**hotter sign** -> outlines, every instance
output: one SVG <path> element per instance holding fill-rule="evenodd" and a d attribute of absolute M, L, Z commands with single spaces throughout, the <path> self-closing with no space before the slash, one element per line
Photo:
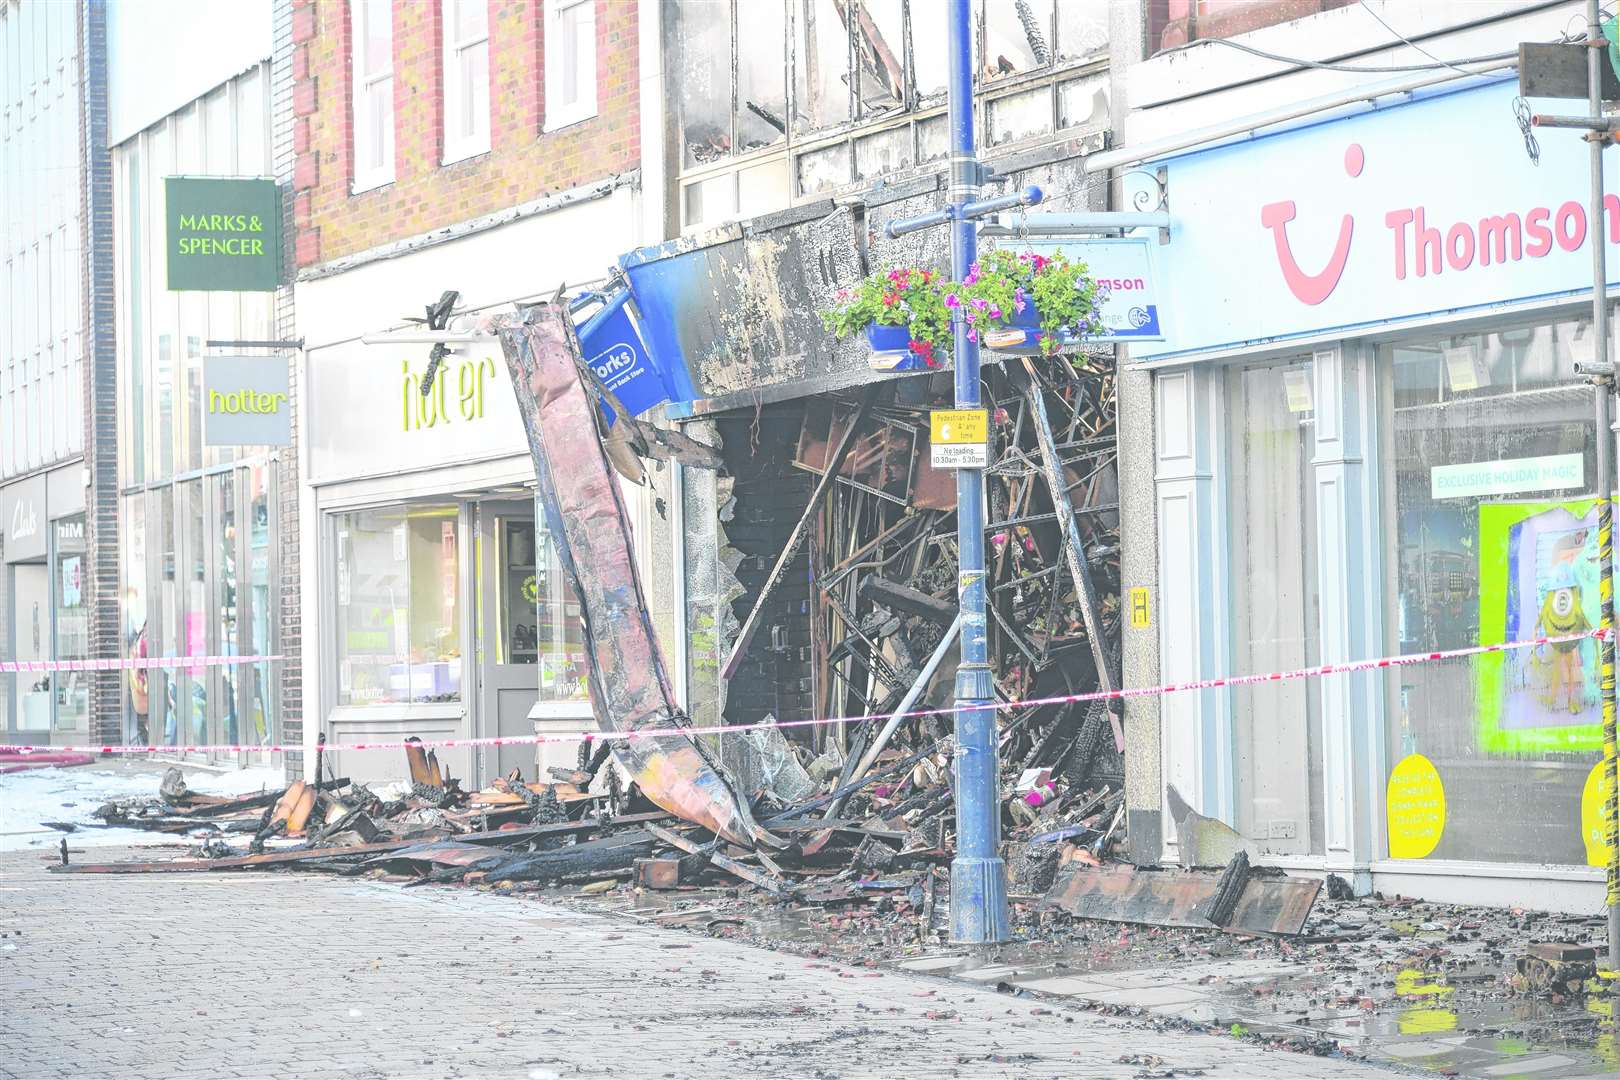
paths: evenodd
<path fill-rule="evenodd" d="M 1510 81 L 1423 98 L 1166 161 L 1173 237 L 1160 262 L 1167 293 L 1178 298 L 1164 345 L 1137 347 L 1137 358 L 1151 358 L 1312 335 L 1577 294 L 1590 289 L 1590 243 L 1620 245 L 1620 196 L 1609 194 L 1601 222 L 1587 213 L 1586 143 L 1574 135 L 1543 134 L 1539 168 L 1529 160 L 1511 108 L 1515 87 Z M 1620 280 L 1620 260 L 1610 256 L 1611 281 Z"/>
<path fill-rule="evenodd" d="M 285 357 L 211 356 L 204 360 L 205 445 L 291 445 L 288 366 Z"/>

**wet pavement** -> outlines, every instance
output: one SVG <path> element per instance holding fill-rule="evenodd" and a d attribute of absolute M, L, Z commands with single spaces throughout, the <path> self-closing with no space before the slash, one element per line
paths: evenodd
<path fill-rule="evenodd" d="M 1582 977 L 1556 989 L 1538 988 L 1516 970 L 1532 942 L 1594 943 L 1603 954 L 1603 918 L 1431 904 L 1403 899 L 1321 900 L 1299 939 L 1241 937 L 1212 931 L 1148 927 L 1077 919 L 1027 902 L 1014 905 L 1015 941 L 994 951 L 951 948 L 943 940 L 946 901 L 940 897 L 926 914 L 915 893 L 896 892 L 855 903 L 766 906 L 731 889 L 657 893 L 625 889 L 575 901 L 661 925 L 806 955 L 948 978 L 1020 997 L 1061 999 L 1104 1015 L 1136 1017 L 1166 1029 L 1206 1031 L 1309 1054 L 1342 1054 L 1431 1074 L 1500 1078 L 1620 1075 L 1609 981 Z"/>

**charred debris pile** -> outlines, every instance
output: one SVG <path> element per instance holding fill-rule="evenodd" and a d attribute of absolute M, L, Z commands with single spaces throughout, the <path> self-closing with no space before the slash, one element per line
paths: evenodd
<path fill-rule="evenodd" d="M 375 788 L 330 775 L 318 753 L 315 783 L 231 801 L 193 795 L 173 773 L 158 799 L 104 806 L 103 821 L 200 838 L 196 859 L 67 867 L 66 872 L 141 872 L 276 866 L 510 887 L 570 886 L 604 891 L 627 879 L 652 890 L 739 882 L 767 897 L 826 903 L 872 898 L 932 910 L 955 848 L 950 704 L 956 663 L 958 556 L 953 472 L 930 465 L 929 411 L 950 406 L 948 373 L 897 380 L 804 401 L 796 431 L 780 431 L 785 470 L 809 479 L 810 495 L 772 523 L 780 535 L 752 590 L 734 604 L 720 676 L 781 683 L 783 653 L 794 653 L 806 708 L 780 718 L 817 722 L 777 727 L 763 711 L 741 717 L 729 702 L 724 719 L 759 726 L 719 737 L 697 733 L 672 702 L 645 624 L 602 623 L 615 649 L 593 657 L 592 702 L 606 738 L 582 743 L 576 767 L 526 779 L 516 771 L 479 791 L 463 792 L 425 746 L 407 746 L 408 779 Z M 1178 818 L 1177 829 L 1198 829 L 1226 869 L 1210 874 L 1143 873 L 1112 858 L 1124 842 L 1123 743 L 1118 701 L 1072 698 L 1119 687 L 1120 579 L 1113 356 L 1108 348 L 1047 361 L 1011 358 L 985 372 L 984 401 L 990 415 L 985 630 L 998 708 L 1002 820 L 1010 890 L 1082 916 L 1298 933 L 1318 888 L 1251 868 L 1241 840 L 1218 822 Z M 570 551 L 592 551 L 591 560 L 566 561 L 587 610 L 610 612 L 596 594 L 623 582 L 639 591 L 632 565 L 577 519 L 588 511 L 623 508 L 577 480 L 607 477 L 611 443 L 546 442 L 547 407 L 564 401 L 596 414 L 560 313 L 539 307 L 501 330 L 536 457 L 549 462 L 541 496 L 556 503 Z M 742 459 L 694 444 L 686 450 L 699 467 L 738 468 Z M 617 663 L 628 643 L 643 643 L 652 670 Z M 807 595 L 783 605 L 788 583 L 809 581 Z M 549 379 L 568 393 L 538 394 Z"/>
<path fill-rule="evenodd" d="M 752 600 L 740 603 L 728 675 L 769 640 L 754 641 L 771 594 L 793 570 L 812 581 L 808 657 L 813 715 L 827 724 L 692 739 L 751 808 L 760 828 L 750 851 L 649 802 L 633 781 L 635 767 L 605 767 L 619 742 L 582 745 L 578 767 L 526 780 L 516 773 L 478 792 L 462 792 L 429 751 L 408 748 L 409 782 L 374 789 L 336 777 L 244 799 L 219 800 L 187 793 L 175 774 L 159 799 L 103 807 L 105 822 L 202 838 L 199 858 L 175 862 L 69 867 L 71 871 L 287 866 L 354 873 L 380 867 L 428 881 L 586 883 L 629 879 L 654 889 L 715 880 L 742 881 L 772 896 L 855 897 L 943 884 L 954 846 L 951 721 L 949 707 L 955 666 L 957 567 L 954 474 L 929 465 L 928 411 L 949 405 L 948 375 L 901 380 L 807 402 L 791 465 L 814 475 L 813 492 L 775 564 Z M 1018 362 L 987 370 L 985 391 L 991 422 L 987 541 L 988 644 L 996 692 L 1003 702 L 1060 697 L 1118 686 L 1119 553 L 1112 355 L 1105 350 L 1042 363 Z M 1061 865 L 1096 866 L 1123 842 L 1123 765 L 1117 713 L 1102 701 L 1004 708 L 999 714 L 1004 832 L 1014 893 L 1045 893 Z"/>

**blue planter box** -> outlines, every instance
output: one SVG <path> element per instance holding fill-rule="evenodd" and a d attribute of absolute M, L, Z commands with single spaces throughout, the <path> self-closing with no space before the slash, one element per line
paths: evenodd
<path fill-rule="evenodd" d="M 910 333 L 908 326 L 880 324 L 875 322 L 867 324 L 866 335 L 869 345 L 874 352 L 909 352 Z"/>
<path fill-rule="evenodd" d="M 991 324 L 985 327 L 985 333 L 1005 334 L 1011 331 L 1022 331 L 1022 340 L 1001 342 L 994 344 L 984 343 L 984 347 L 990 351 L 1022 355 L 1037 355 L 1040 351 L 1040 342 L 1044 335 L 1040 328 L 1040 316 L 1033 303 L 1029 303 L 1022 313 L 1014 313 L 1009 324 Z M 1067 343 L 1068 339 L 1066 332 L 1059 332 L 1059 340 Z"/>

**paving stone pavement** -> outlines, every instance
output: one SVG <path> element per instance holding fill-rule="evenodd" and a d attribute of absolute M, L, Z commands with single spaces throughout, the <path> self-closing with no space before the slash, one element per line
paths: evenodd
<path fill-rule="evenodd" d="M 700 1078 L 1023 1077 L 1387 1078 L 1393 1073 L 1375 1066 L 1273 1051 L 1218 1036 L 1155 1031 L 1141 1024 L 900 971 L 845 967 L 633 922 L 468 890 L 273 873 L 172 874 L 133 876 L 47 874 L 39 852 L 0 856 L 0 1078 L 71 1077 L 76 1080 L 235 1077 L 319 1080 L 462 1077 L 527 1080 L 609 1077 Z M 1122 1062 L 1130 1054 L 1163 1058 L 1162 1064 Z"/>

